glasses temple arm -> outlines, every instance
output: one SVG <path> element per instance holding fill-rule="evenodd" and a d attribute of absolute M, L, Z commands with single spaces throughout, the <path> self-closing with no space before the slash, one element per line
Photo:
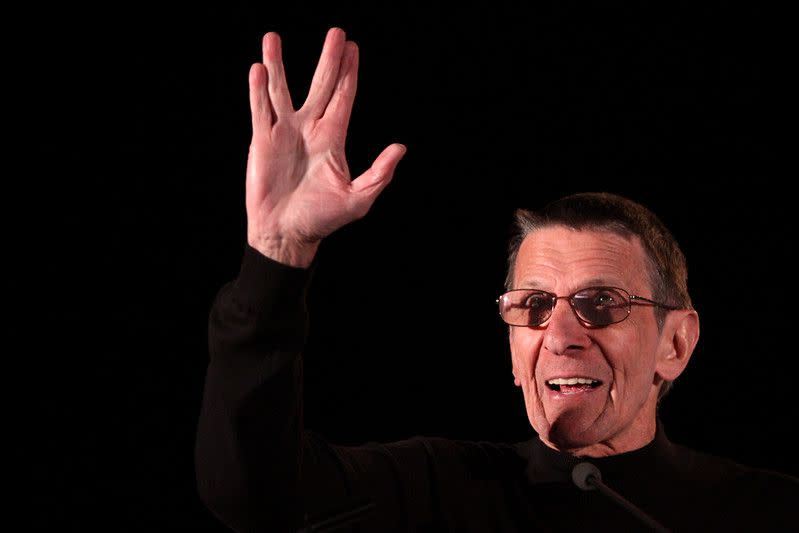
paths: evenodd
<path fill-rule="evenodd" d="M 672 310 L 678 310 L 682 307 L 665 304 L 639 296 L 631 295 L 630 298 L 631 303 L 636 304 L 643 305 L 644 302 L 654 306 L 660 307 Z"/>

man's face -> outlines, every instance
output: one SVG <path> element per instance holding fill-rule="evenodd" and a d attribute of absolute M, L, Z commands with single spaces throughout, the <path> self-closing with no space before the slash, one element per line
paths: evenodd
<path fill-rule="evenodd" d="M 539 327 L 510 326 L 510 343 L 514 376 L 522 388 L 529 420 L 544 442 L 555 448 L 587 455 L 603 455 L 636 449 L 650 440 L 654 434 L 658 388 L 658 354 L 668 349 L 668 342 L 659 335 L 653 307 L 634 305 L 628 319 L 602 328 L 588 328 L 579 322 L 566 299 L 557 300 L 550 319 Z M 523 242 L 517 256 L 514 275 L 514 288 L 534 288 L 565 296 L 590 286 L 610 286 L 622 288 L 631 294 L 653 298 L 647 275 L 645 253 L 638 237 L 628 239 L 613 233 L 589 230 L 575 231 L 562 226 L 554 226 L 531 233 Z M 594 388 L 563 387 L 560 391 L 547 382 L 557 378 L 589 378 L 601 382 Z"/>

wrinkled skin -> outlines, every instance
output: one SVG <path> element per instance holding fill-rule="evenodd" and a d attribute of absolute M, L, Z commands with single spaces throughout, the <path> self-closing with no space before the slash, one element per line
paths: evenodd
<path fill-rule="evenodd" d="M 553 448 L 578 455 L 597 457 L 621 453 L 642 447 L 654 438 L 658 390 L 663 380 L 673 380 L 683 371 L 698 340 L 699 324 L 697 313 L 692 310 L 669 311 L 662 332 L 658 331 L 654 307 L 633 305 L 631 315 L 621 322 L 600 328 L 589 328 L 580 323 L 566 300 L 558 300 L 549 320 L 538 327 L 509 327 L 509 337 L 515 383 L 522 388 L 528 419 L 544 443 Z M 514 288 L 537 288 L 563 296 L 585 287 L 603 285 L 620 287 L 635 295 L 652 298 L 652 291 L 648 282 L 644 249 L 637 237 L 629 239 L 613 233 L 587 230 L 579 231 L 554 225 L 528 235 L 520 247 L 514 271 Z M 602 381 L 600 386 L 588 392 L 570 395 L 554 393 L 546 384 L 546 380 L 559 377 L 587 377 Z"/>
<path fill-rule="evenodd" d="M 344 30 L 332 27 L 328 32 L 306 101 L 298 111 L 294 109 L 285 76 L 280 38 L 276 32 L 267 33 L 263 39 L 263 63 L 252 64 L 249 75 L 249 89 L 253 134 L 248 157 L 246 185 L 247 237 L 250 245 L 269 257 L 293 266 L 308 267 L 321 240 L 344 225 L 362 217 L 368 212 L 376 198 L 392 179 L 395 168 L 406 151 L 405 145 L 395 143 L 385 148 L 369 169 L 352 181 L 345 154 L 345 141 L 356 90 L 359 54 L 357 44 L 347 40 Z"/>

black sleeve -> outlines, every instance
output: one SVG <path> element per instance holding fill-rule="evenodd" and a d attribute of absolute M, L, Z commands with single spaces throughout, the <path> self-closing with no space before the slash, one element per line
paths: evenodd
<path fill-rule="evenodd" d="M 306 296 L 316 261 L 307 270 L 283 265 L 247 246 L 237 280 L 222 286 L 212 305 L 209 318 L 209 349 L 210 355 L 196 441 L 196 471 L 199 494 L 205 505 L 223 522 L 237 531 L 292 531 L 327 514 L 365 502 L 374 503 L 374 510 L 363 521 L 364 531 L 420 530 L 432 524 L 437 515 L 438 469 L 449 463 L 463 476 L 457 460 L 440 454 L 450 443 L 444 439 L 415 437 L 401 442 L 347 447 L 333 445 L 303 427 L 302 352 L 307 332 Z"/>
<path fill-rule="evenodd" d="M 210 311 L 208 337 L 210 359 L 207 371 L 196 444 L 196 471 L 199 494 L 206 506 L 226 524 L 238 531 L 275 531 L 295 528 L 302 515 L 300 488 L 300 452 L 302 445 L 302 364 L 300 356 L 306 336 L 307 313 L 305 297 L 314 266 L 306 270 L 281 264 L 246 246 L 239 275 L 236 280 L 223 286 L 217 294 Z"/>

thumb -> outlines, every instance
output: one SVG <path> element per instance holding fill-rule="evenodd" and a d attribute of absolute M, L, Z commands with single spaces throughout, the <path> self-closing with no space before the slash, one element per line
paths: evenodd
<path fill-rule="evenodd" d="M 372 166 L 351 183 L 351 201 L 353 210 L 360 216 L 364 216 L 378 195 L 391 182 L 396 167 L 407 151 L 405 145 L 394 143 L 386 148 L 375 160 Z"/>

